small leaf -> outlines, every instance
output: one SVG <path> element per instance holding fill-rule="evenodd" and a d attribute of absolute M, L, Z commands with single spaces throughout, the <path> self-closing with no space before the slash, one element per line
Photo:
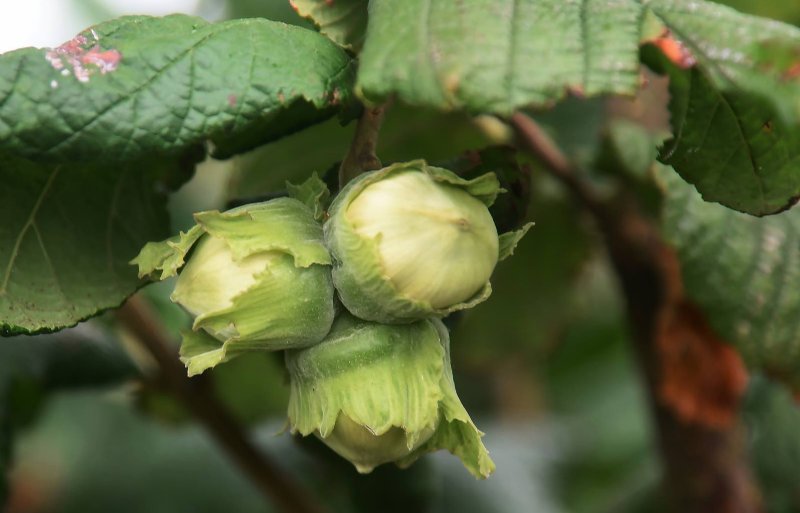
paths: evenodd
<path fill-rule="evenodd" d="M 664 234 L 677 250 L 687 295 L 704 313 L 715 333 L 740 351 L 747 365 L 796 383 L 800 381 L 800 324 L 797 319 L 800 308 L 800 217 L 800 211 L 792 210 L 776 216 L 758 218 L 739 213 L 715 204 L 704 202 L 697 192 L 667 168 L 657 174 L 665 187 Z"/>
<path fill-rule="evenodd" d="M 227 361 L 234 356 L 234 352 L 229 352 L 224 343 L 218 340 L 202 330 L 195 331 L 187 330 L 182 333 L 182 343 L 180 349 L 180 358 L 187 368 L 187 372 L 189 377 L 201 374 L 205 371 Z"/>
<path fill-rule="evenodd" d="M 174 154 L 187 147 L 210 140 L 216 157 L 224 158 L 249 149 L 335 115 L 349 99 L 353 72 L 351 60 L 342 49 L 313 31 L 263 19 L 235 20 L 212 24 L 198 18 L 182 15 L 162 17 L 128 16 L 97 25 L 55 49 L 22 49 L 0 56 L 0 151 L 36 159 L 112 161 L 130 160 L 154 153 Z"/>
<path fill-rule="evenodd" d="M 367 14 L 368 0 L 289 0 L 299 15 L 312 21 L 321 32 L 338 44 L 346 48 L 358 51 L 363 44 L 367 25 Z"/>
<path fill-rule="evenodd" d="M 318 221 L 323 219 L 328 200 L 330 197 L 330 192 L 326 184 L 320 179 L 316 173 L 313 173 L 311 177 L 297 186 L 287 181 L 286 185 L 289 196 L 301 202 L 311 209 L 314 213 L 314 218 Z"/>
<path fill-rule="evenodd" d="M 514 254 L 514 250 L 519 242 L 523 238 L 530 228 L 534 226 L 534 223 L 530 222 L 524 225 L 521 229 L 505 233 L 499 236 L 499 256 L 498 260 L 501 261 L 506 259 Z"/>
<path fill-rule="evenodd" d="M 178 270 L 184 265 L 186 256 L 194 244 L 204 233 L 200 226 L 196 225 L 186 232 L 182 232 L 164 241 L 158 242 L 148 242 L 136 257 L 130 263 L 138 266 L 140 278 L 150 275 L 158 275 L 158 279 L 162 280 L 176 275 Z M 160 276 L 156 271 L 161 270 Z"/>
<path fill-rule="evenodd" d="M 141 285 L 134 268 L 127 264 L 147 241 L 162 238 L 168 234 L 169 222 L 166 206 L 167 181 L 174 181 L 174 176 L 185 176 L 184 165 L 171 159 L 159 159 L 118 165 L 112 170 L 102 165 L 47 165 L 16 158 L 0 156 L 0 271 L 0 334 L 28 333 L 58 330 L 118 305 Z"/>
<path fill-rule="evenodd" d="M 642 6 L 635 0 L 589 0 L 582 2 L 564 2 L 560 0 L 479 0 L 467 2 L 452 2 L 448 0 L 372 0 L 370 4 L 368 29 L 358 73 L 358 87 L 367 100 L 380 101 L 395 93 L 407 103 L 447 109 L 461 108 L 475 112 L 488 112 L 507 115 L 520 107 L 547 104 L 564 96 L 569 89 L 585 96 L 607 93 L 632 94 L 639 86 L 638 48 L 641 30 Z"/>

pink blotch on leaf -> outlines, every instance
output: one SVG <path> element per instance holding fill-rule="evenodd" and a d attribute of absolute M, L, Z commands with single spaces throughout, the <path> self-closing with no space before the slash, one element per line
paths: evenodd
<path fill-rule="evenodd" d="M 63 75 L 68 75 L 71 71 L 80 82 L 88 82 L 93 73 L 105 74 L 116 70 L 122 58 L 121 54 L 116 48 L 103 51 L 97 43 L 98 37 L 95 32 L 91 30 L 91 41 L 86 35 L 80 34 L 56 48 L 46 51 L 45 58 L 55 70 L 62 70 Z"/>

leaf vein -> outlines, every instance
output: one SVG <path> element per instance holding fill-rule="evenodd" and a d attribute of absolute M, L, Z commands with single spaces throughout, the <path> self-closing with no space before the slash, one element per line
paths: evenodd
<path fill-rule="evenodd" d="M 0 285 L 0 296 L 7 294 L 7 288 L 14 265 L 19 254 L 21 244 L 24 237 L 35 221 L 36 216 L 42 204 L 44 198 L 48 193 L 53 183 L 61 168 L 57 167 L 51 174 L 46 181 L 28 217 L 15 241 L 9 260 L 5 270 L 2 285 Z"/>

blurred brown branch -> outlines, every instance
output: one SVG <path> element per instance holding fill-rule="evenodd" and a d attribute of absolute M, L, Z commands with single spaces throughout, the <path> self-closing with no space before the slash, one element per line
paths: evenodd
<path fill-rule="evenodd" d="M 124 328 L 131 332 L 156 361 L 166 384 L 172 392 L 187 408 L 235 463 L 250 479 L 267 500 L 286 513 L 324 513 L 325 509 L 311 499 L 305 491 L 254 444 L 222 403 L 218 401 L 205 382 L 196 378 L 190 380 L 159 320 L 148 304 L 135 294 L 116 313 L 117 319 Z"/>
<path fill-rule="evenodd" d="M 607 201 L 582 179 L 570 161 L 533 119 L 522 113 L 516 113 L 510 118 L 521 147 L 537 158 L 547 172 L 569 189 L 576 201 L 591 214 L 604 236 L 609 255 L 626 301 L 628 319 L 636 354 L 646 382 L 665 471 L 665 483 L 675 511 L 683 513 L 757 513 L 762 510 L 760 496 L 746 459 L 741 429 L 738 423 L 739 404 L 746 382 L 746 373 L 738 354 L 715 336 L 702 315 L 685 297 L 679 263 L 675 252 L 663 239 L 656 225 L 643 214 L 634 195 L 626 191 Z"/>

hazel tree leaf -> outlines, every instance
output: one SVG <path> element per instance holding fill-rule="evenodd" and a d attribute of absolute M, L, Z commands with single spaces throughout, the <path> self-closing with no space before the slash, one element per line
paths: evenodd
<path fill-rule="evenodd" d="M 147 276 L 160 280 L 177 275 L 177 271 L 184 265 L 186 256 L 204 232 L 199 225 L 195 225 L 186 232 L 181 231 L 179 234 L 159 242 L 147 242 L 140 252 L 130 263 L 138 266 L 140 279 Z"/>
<path fill-rule="evenodd" d="M 371 0 L 369 23 L 358 75 L 358 88 L 368 100 L 380 101 L 395 93 L 407 103 L 447 109 L 461 108 L 477 112 L 488 112 L 506 115 L 523 106 L 549 103 L 564 96 L 567 90 L 593 95 L 604 93 L 632 94 L 637 89 L 639 77 L 639 43 L 643 8 L 637 0 L 588 0 L 581 2 L 565 2 L 561 0 L 478 0 L 467 2 L 454 2 L 447 0 Z"/>
<path fill-rule="evenodd" d="M 796 387 L 800 384 L 800 269 L 800 211 L 792 210 L 776 216 L 758 218 L 734 211 L 717 204 L 704 202 L 699 194 L 669 169 L 663 169 L 657 174 L 665 189 L 663 228 L 665 235 L 677 250 L 687 294 L 703 311 L 716 333 L 739 350 L 748 366 L 782 378 Z"/>
<path fill-rule="evenodd" d="M 330 192 L 326 184 L 315 172 L 305 181 L 297 185 L 291 183 L 287 181 L 286 186 L 289 196 L 301 202 L 314 212 L 314 217 L 317 221 L 321 221 L 324 217 L 326 208 L 330 197 Z"/>
<path fill-rule="evenodd" d="M 147 241 L 161 239 L 169 234 L 169 219 L 166 209 L 167 193 L 172 185 L 165 182 L 172 175 L 181 174 L 186 164 L 167 159 L 134 162 L 116 166 L 113 172 L 103 165 L 49 165 L 0 155 L 0 240 L 0 335 L 53 331 L 66 327 L 120 304 L 141 285 L 134 267 L 127 264 Z"/>
<path fill-rule="evenodd" d="M 353 50 L 358 51 L 363 44 L 367 25 L 367 16 L 368 0 L 290 0 L 291 4 L 299 15 L 312 21 L 319 31 L 341 46 Z"/>
<path fill-rule="evenodd" d="M 780 23 L 744 15 L 730 9 L 701 2 L 683 3 L 670 0 L 655 0 L 647 3 L 663 25 L 661 36 L 652 42 L 662 50 L 662 56 L 647 48 L 643 55 L 646 63 L 670 77 L 670 84 L 673 137 L 662 149 L 660 160 L 670 165 L 685 179 L 695 185 L 704 198 L 753 215 L 762 216 L 780 212 L 792 206 L 800 193 L 800 176 L 796 171 L 800 150 L 800 67 L 800 30 Z M 675 52 L 683 52 L 684 60 L 676 59 Z"/>
<path fill-rule="evenodd" d="M 778 115 L 788 122 L 797 123 L 800 119 L 800 29 L 784 23 L 745 14 L 713 2 L 676 0 L 643 0 L 643 4 L 666 31 L 657 36 L 656 43 L 663 49 L 670 46 L 673 51 L 683 54 L 683 67 L 697 67 L 705 73 L 713 87 L 718 91 L 742 93 L 765 100 Z"/>
<path fill-rule="evenodd" d="M 353 76 L 352 61 L 342 49 L 313 31 L 263 19 L 234 20 L 213 24 L 192 16 L 173 15 L 165 17 L 127 16 L 92 27 L 55 49 L 27 48 L 0 55 L 0 152 L 46 160 L 126 161 L 157 153 L 170 155 L 209 140 L 215 157 L 226 158 L 335 115 L 349 99 Z"/>
<path fill-rule="evenodd" d="M 394 94 L 411 104 L 505 115 L 523 107 L 553 103 L 571 90 L 583 96 L 603 94 L 634 94 L 639 87 L 639 44 L 652 42 L 683 67 L 697 67 L 707 74 L 715 90 L 740 93 L 765 100 L 786 122 L 800 122 L 800 30 L 789 25 L 744 14 L 712 2 L 697 0 L 586 0 L 578 3 L 558 0 L 519 0 L 455 2 L 444 0 L 374 0 L 370 3 L 369 24 L 358 74 L 357 88 L 366 99 L 379 102 Z"/>
<path fill-rule="evenodd" d="M 662 150 L 659 160 L 672 166 L 686 180 L 695 186 L 706 201 L 717 202 L 736 210 L 758 216 L 773 214 L 787 209 L 794 205 L 800 195 L 800 126 L 786 124 L 766 102 L 740 93 L 719 91 L 713 88 L 705 74 L 697 70 L 685 73 L 672 67 L 670 90 L 672 94 L 671 108 L 675 136 Z"/>
<path fill-rule="evenodd" d="M 519 230 L 510 231 L 502 234 L 499 237 L 499 256 L 498 260 L 501 261 L 513 255 L 517 245 L 523 238 L 530 228 L 534 226 L 534 222 L 528 222 L 522 226 Z"/>

